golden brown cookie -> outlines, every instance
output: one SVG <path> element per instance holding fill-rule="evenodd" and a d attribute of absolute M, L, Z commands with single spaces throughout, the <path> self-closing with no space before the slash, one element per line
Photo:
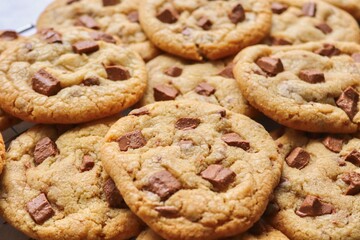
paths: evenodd
<path fill-rule="evenodd" d="M 330 3 L 338 7 L 343 9 L 351 14 L 358 20 L 360 20 L 360 1 L 358 0 L 323 0 Z"/>
<path fill-rule="evenodd" d="M 5 163 L 5 146 L 2 135 L 1 134 L 0 132 L 0 175 L 2 171 Z"/>

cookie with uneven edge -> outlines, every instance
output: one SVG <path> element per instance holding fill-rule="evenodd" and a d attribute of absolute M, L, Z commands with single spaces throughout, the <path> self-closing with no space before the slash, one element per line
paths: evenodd
<path fill-rule="evenodd" d="M 314 41 L 339 41 L 360 42 L 360 29 L 355 19 L 348 13 L 340 9 L 322 1 L 314 2 L 307 0 L 272 0 L 272 7 L 273 14 L 272 27 L 270 37 L 266 41 L 273 45 L 286 45 L 299 44 Z"/>
<path fill-rule="evenodd" d="M 2 176 L 0 186 L 0 212 L 6 221 L 32 238 L 53 240 L 68 239 L 127 239 L 136 235 L 141 231 L 142 223 L 127 207 L 112 181 L 103 169 L 99 156 L 99 150 L 103 142 L 103 138 L 113 121 L 103 120 L 94 123 L 83 125 L 69 130 L 64 133 L 54 126 L 39 125 L 25 132 L 12 142 L 8 151 L 6 159 L 7 163 Z"/>
<path fill-rule="evenodd" d="M 139 53 L 144 60 L 149 60 L 158 55 L 159 51 L 149 40 L 141 28 L 138 18 L 138 8 L 140 4 L 140 0 L 56 0 L 50 4 L 40 16 L 37 22 L 37 29 L 48 28 L 52 28 L 78 26 L 82 26 L 100 31 L 115 36 L 115 38 L 111 41 L 116 41 L 116 43 L 128 46 L 133 50 Z"/>
<path fill-rule="evenodd" d="M 323 0 L 334 5 L 338 7 L 343 9 L 348 12 L 354 17 L 358 20 L 360 20 L 360 1 L 358 0 L 345 0 L 347 1 L 341 0 Z"/>
<path fill-rule="evenodd" d="M 282 181 L 275 191 L 274 200 L 269 206 L 276 210 L 269 218 L 271 224 L 292 239 L 296 240 L 311 239 L 317 240 L 344 239 L 351 240 L 360 239 L 360 204 L 358 200 L 360 196 L 360 156 L 359 152 L 360 140 L 359 136 L 316 134 L 306 134 L 288 129 L 283 136 L 277 140 L 280 152 L 285 160 L 282 176 Z"/>
<path fill-rule="evenodd" d="M 93 40 L 95 32 L 82 28 L 48 29 L 17 43 L 11 50 L 11 54 L 4 53 L 0 60 L 0 106 L 8 113 L 24 120 L 42 123 L 59 123 L 63 124 L 83 122 L 103 118 L 118 113 L 134 104 L 141 98 L 146 86 L 147 76 L 144 62 L 136 52 L 101 40 Z"/>
<path fill-rule="evenodd" d="M 147 89 L 141 102 L 142 106 L 156 101 L 173 100 L 193 100 L 212 103 L 222 106 L 234 112 L 244 114 L 252 117 L 256 115 L 257 111 L 249 105 L 242 95 L 237 83 L 232 74 L 232 65 L 231 61 L 218 61 L 203 63 L 188 61 L 168 55 L 159 56 L 147 63 L 148 77 L 148 82 Z M 176 94 L 171 95 L 171 91 Z"/>
<path fill-rule="evenodd" d="M 199 60 L 209 59 L 213 60 L 236 54 L 240 49 L 257 43 L 266 36 L 270 29 L 271 25 L 271 16 L 270 3 L 265 0 L 256 1 L 254 0 L 232 0 L 226 1 L 218 0 L 214 1 L 206 0 L 175 0 L 170 2 L 165 0 L 144 0 L 140 6 L 139 11 L 140 21 L 143 28 L 150 40 L 161 49 L 165 51 L 188 59 Z"/>
<path fill-rule="evenodd" d="M 282 47 L 273 47 L 262 45 L 250 47 L 239 53 L 235 59 L 237 63 L 234 69 L 234 73 L 244 97 L 256 108 L 272 119 L 284 125 L 295 129 L 314 132 L 348 133 L 357 131 L 360 118 L 358 111 L 358 97 L 360 90 L 360 45 L 353 43 L 331 42 L 315 42 L 301 45 Z"/>
<path fill-rule="evenodd" d="M 279 158 L 274 142 L 262 126 L 243 115 L 234 113 L 216 105 L 193 101 L 168 101 L 151 104 L 131 112 L 129 116 L 122 118 L 112 126 L 106 136 L 101 152 L 101 157 L 105 169 L 113 179 L 131 210 L 158 234 L 167 239 L 215 239 L 239 234 L 246 231 L 260 218 L 266 207 L 270 195 L 279 180 L 282 162 Z"/>

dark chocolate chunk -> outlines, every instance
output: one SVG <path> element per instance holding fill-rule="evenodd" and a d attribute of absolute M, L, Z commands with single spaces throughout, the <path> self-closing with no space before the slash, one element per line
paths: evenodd
<path fill-rule="evenodd" d="M 311 17 L 315 17 L 316 15 L 317 7 L 316 3 L 312 2 L 308 2 L 303 5 L 302 10 L 303 15 Z"/>
<path fill-rule="evenodd" d="M 175 124 L 175 128 L 181 130 L 189 130 L 197 128 L 200 123 L 200 119 L 194 118 L 180 118 Z"/>
<path fill-rule="evenodd" d="M 167 75 L 173 77 L 177 77 L 181 75 L 183 70 L 184 69 L 174 66 L 168 68 L 163 72 Z"/>
<path fill-rule="evenodd" d="M 211 20 L 204 16 L 205 17 L 202 17 L 198 20 L 197 25 L 202 28 L 202 29 L 207 30 L 211 29 L 211 27 L 213 24 L 211 21 Z"/>
<path fill-rule="evenodd" d="M 280 14 L 284 12 L 288 9 L 288 6 L 284 4 L 276 2 L 274 2 L 273 4 L 272 2 L 271 8 L 273 13 L 276 14 Z"/>
<path fill-rule="evenodd" d="M 29 202 L 28 202 L 26 206 L 28 212 L 34 221 L 38 224 L 42 224 L 53 216 L 55 213 L 48 200 L 44 193 L 42 193 Z"/>
<path fill-rule="evenodd" d="M 126 80 L 130 78 L 131 78 L 131 76 L 128 70 L 125 68 L 119 65 L 115 65 L 117 66 L 106 66 L 105 69 L 107 73 L 107 77 L 108 79 L 116 81 L 117 80 Z"/>
<path fill-rule="evenodd" d="M 341 52 L 340 50 L 333 45 L 331 44 L 324 44 L 324 46 L 323 47 L 318 49 L 314 51 L 315 53 L 320 55 L 323 56 L 330 57 L 339 55 Z"/>
<path fill-rule="evenodd" d="M 321 24 L 317 24 L 314 26 L 325 34 L 328 34 L 332 32 L 333 31 L 332 29 L 328 24 L 324 23 L 319 23 Z"/>
<path fill-rule="evenodd" d="M 160 200 L 165 200 L 175 193 L 176 192 L 181 189 L 181 183 L 169 172 L 165 170 L 164 170 L 154 174 L 149 177 L 147 186 L 146 187 L 147 190 L 156 194 L 162 199 Z"/>
<path fill-rule="evenodd" d="M 43 29 L 39 31 L 39 35 L 40 34 L 42 39 L 49 43 L 62 43 L 62 38 L 60 33 L 51 28 L 47 28 L 49 29 Z"/>
<path fill-rule="evenodd" d="M 355 62 L 360 63 L 360 53 L 356 53 L 352 54 L 352 57 Z"/>
<path fill-rule="evenodd" d="M 142 108 L 135 109 L 130 112 L 129 115 L 139 116 L 142 115 L 147 115 L 149 114 L 149 110 L 145 107 L 140 107 Z"/>
<path fill-rule="evenodd" d="M 309 163 L 310 159 L 310 154 L 300 147 L 296 147 L 296 148 L 292 150 L 290 154 L 285 158 L 286 162 L 289 166 L 294 168 L 301 169 L 303 168 Z"/>
<path fill-rule="evenodd" d="M 95 86 L 100 85 L 100 82 L 99 78 L 95 77 L 91 77 L 86 79 L 81 83 L 85 86 Z"/>
<path fill-rule="evenodd" d="M 34 151 L 34 162 L 38 165 L 40 164 L 49 157 L 58 154 L 58 149 L 54 141 L 53 141 L 48 137 L 44 137 L 46 138 L 43 138 L 37 142 Z"/>
<path fill-rule="evenodd" d="M 272 37 L 271 41 L 271 45 L 277 46 L 292 45 L 292 43 L 291 42 L 287 40 L 282 38 L 278 38 Z"/>
<path fill-rule="evenodd" d="M 79 2 L 81 0 L 67 0 L 66 4 L 69 5 L 70 5 L 76 2 Z"/>
<path fill-rule="evenodd" d="M 359 94 L 354 88 L 350 87 L 347 87 L 342 93 L 336 102 L 336 105 L 342 109 L 348 116 L 351 120 L 353 119 L 358 112 L 358 107 L 357 107 L 359 99 Z"/>
<path fill-rule="evenodd" d="M 94 166 L 95 165 L 95 161 L 92 156 L 88 155 L 85 155 L 84 154 L 82 163 L 80 167 L 81 172 L 87 171 L 91 170 Z"/>
<path fill-rule="evenodd" d="M 281 72 L 285 70 L 284 69 L 281 59 L 277 58 L 267 57 L 260 57 L 256 62 L 257 65 L 265 72 L 271 75 L 276 75 Z"/>
<path fill-rule="evenodd" d="M 209 84 L 205 82 L 202 82 L 204 83 L 200 83 L 195 89 L 195 92 L 199 94 L 200 95 L 209 96 L 215 93 L 216 89 Z"/>
<path fill-rule="evenodd" d="M 330 204 L 324 203 L 317 197 L 309 195 L 308 195 L 303 202 L 299 208 L 296 212 L 297 215 L 301 217 L 312 216 L 312 217 L 317 216 L 319 216 L 327 214 L 331 214 L 335 211 L 334 207 Z"/>
<path fill-rule="evenodd" d="M 172 218 L 177 216 L 179 212 L 177 208 L 173 206 L 158 206 L 154 208 L 156 209 L 155 210 L 161 214 L 161 215 L 165 217 Z"/>
<path fill-rule="evenodd" d="M 131 149 L 137 149 L 142 147 L 146 145 L 146 140 L 144 136 L 142 134 L 140 130 L 135 130 L 135 131 L 127 133 L 119 138 L 117 141 L 119 145 L 120 150 L 122 151 L 126 151 L 130 148 Z"/>
<path fill-rule="evenodd" d="M 171 86 L 163 85 L 158 85 L 154 87 L 154 95 L 155 101 L 164 101 L 173 100 L 178 96 L 179 92 L 177 89 Z"/>
<path fill-rule="evenodd" d="M 166 8 L 157 14 L 157 18 L 162 22 L 165 23 L 169 23 L 169 24 L 177 22 L 179 15 L 177 11 L 173 8 Z"/>
<path fill-rule="evenodd" d="M 343 139 L 336 138 L 331 136 L 327 136 L 322 142 L 326 148 L 336 153 L 339 153 L 342 149 L 342 148 L 344 141 Z"/>
<path fill-rule="evenodd" d="M 242 138 L 236 133 L 226 133 L 228 134 L 224 134 L 221 138 L 227 145 L 241 148 L 246 151 L 250 149 L 250 143 Z"/>
<path fill-rule="evenodd" d="M 222 188 L 226 187 L 227 186 L 235 180 L 236 175 L 231 169 L 227 168 L 225 168 L 221 165 L 215 164 L 213 164 L 209 166 L 208 165 L 207 169 L 201 172 L 201 177 L 207 180 L 212 183 L 215 187 Z"/>
<path fill-rule="evenodd" d="M 92 41 L 86 40 L 88 41 L 83 41 L 77 42 L 72 46 L 75 53 L 82 54 L 90 54 L 99 50 L 99 46 L 96 41 Z"/>
<path fill-rule="evenodd" d="M 138 11 L 133 11 L 129 13 L 128 13 L 127 17 L 130 22 L 136 23 L 137 22 L 138 24 L 139 20 L 139 16 Z"/>
<path fill-rule="evenodd" d="M 41 94 L 48 96 L 52 96 L 57 94 L 61 89 L 60 81 L 47 72 L 43 69 L 42 69 L 35 73 L 35 74 L 33 78 L 32 79 L 32 86 L 33 90 Z"/>
<path fill-rule="evenodd" d="M 245 20 L 245 12 L 242 5 L 241 4 L 237 4 L 232 10 L 230 14 L 228 16 L 231 22 L 235 24 L 236 24 Z"/>
<path fill-rule="evenodd" d="M 103 191 L 104 191 L 106 199 L 108 203 L 111 208 L 120 208 L 124 207 L 125 204 L 123 199 L 113 180 L 110 178 L 108 179 L 107 179 L 103 187 Z"/>
<path fill-rule="evenodd" d="M 231 63 L 227 65 L 224 69 L 219 72 L 219 75 L 226 78 L 234 78 L 233 72 L 233 68 L 235 64 L 233 63 Z"/>
<path fill-rule="evenodd" d="M 103 4 L 103 6 L 113 6 L 119 4 L 119 0 L 102 0 Z"/>
<path fill-rule="evenodd" d="M 102 41 L 115 44 L 116 42 L 115 38 L 111 35 L 104 33 L 105 32 L 93 31 L 95 32 L 91 32 L 90 35 L 91 38 L 96 41 Z"/>
<path fill-rule="evenodd" d="M 355 166 L 360 167 L 360 152 L 354 149 L 354 150 L 345 156 L 344 160 L 350 162 L 354 164 Z"/>
<path fill-rule="evenodd" d="M 359 193 L 360 193 L 360 174 L 356 172 L 350 172 L 348 173 L 347 173 L 342 176 L 342 180 L 347 184 L 349 184 L 349 186 L 346 191 L 345 194 L 348 195 L 355 195 Z"/>
<path fill-rule="evenodd" d="M 0 35 L 0 38 L 1 40 L 10 41 L 14 40 L 18 38 L 18 33 L 16 31 L 10 30 L 5 30 L 7 31 L 3 31 Z"/>
<path fill-rule="evenodd" d="M 81 26 L 92 29 L 97 30 L 101 29 L 100 28 L 100 27 L 94 18 L 93 18 L 88 15 L 84 15 L 80 17 L 79 17 L 76 22 L 75 25 L 77 26 Z"/>
<path fill-rule="evenodd" d="M 299 78 L 304 81 L 310 83 L 320 83 L 325 81 L 325 76 L 323 72 L 315 69 L 309 69 L 307 70 L 301 70 L 299 74 Z"/>

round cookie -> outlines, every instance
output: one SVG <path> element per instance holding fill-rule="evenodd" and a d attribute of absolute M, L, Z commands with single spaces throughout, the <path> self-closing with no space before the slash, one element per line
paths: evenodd
<path fill-rule="evenodd" d="M 266 207 L 269 197 L 279 180 L 282 162 L 279 158 L 274 142 L 261 125 L 241 114 L 236 114 L 216 105 L 193 101 L 167 101 L 151 104 L 131 112 L 129 116 L 122 118 L 113 125 L 105 137 L 106 141 L 101 150 L 101 157 L 105 169 L 113 179 L 131 210 L 160 235 L 167 239 L 214 239 L 238 234 L 246 231 L 260 218 Z"/>
<path fill-rule="evenodd" d="M 81 26 L 101 31 L 115 36 L 118 44 L 123 44 L 130 47 L 133 50 L 139 53 L 144 60 L 149 60 L 156 56 L 159 52 L 155 47 L 148 39 L 141 27 L 138 18 L 138 9 L 141 0 L 56 0 L 50 4 L 40 16 L 37 22 L 37 29 L 48 28 L 68 27 L 75 26 Z"/>
<path fill-rule="evenodd" d="M 139 13 L 141 25 L 149 38 L 155 45 L 165 51 L 188 59 L 199 60 L 209 59 L 213 60 L 235 54 L 242 48 L 258 43 L 266 36 L 270 29 L 271 25 L 271 14 L 270 3 L 266 0 L 230 0 L 226 1 L 218 0 L 213 1 L 207 0 L 175 0 L 170 2 L 165 0 L 144 0 L 139 8 Z"/>
<path fill-rule="evenodd" d="M 148 77 L 148 83 L 146 92 L 141 102 L 143 106 L 157 101 L 172 100 L 194 100 L 212 103 L 222 106 L 234 112 L 244 114 L 252 117 L 256 115 L 257 111 L 249 105 L 243 97 L 236 81 L 233 76 L 232 71 L 233 64 L 229 61 L 219 61 L 200 63 L 183 60 L 179 58 L 168 55 L 161 55 L 147 63 Z"/>
<path fill-rule="evenodd" d="M 358 0 L 323 0 L 330 3 L 338 7 L 343 9 L 351 14 L 358 20 L 360 20 L 360 1 Z"/>
<path fill-rule="evenodd" d="M 94 40 L 98 33 L 82 28 L 75 27 L 55 30 L 48 29 L 17 43 L 11 50 L 11 54 L 4 53 L 0 61 L 0 104 L 3 109 L 13 115 L 24 120 L 42 123 L 59 123 L 63 124 L 84 122 L 116 114 L 134 104 L 141 98 L 146 86 L 147 76 L 144 62 L 137 53 L 125 48 L 100 40 Z"/>
<path fill-rule="evenodd" d="M 1 175 L 5 162 L 5 146 L 2 135 L 1 134 L 0 132 L 0 173 Z"/>
<path fill-rule="evenodd" d="M 103 120 L 98 122 L 80 126 L 65 132 L 54 126 L 39 125 L 34 127 L 21 135 L 12 142 L 6 156 L 7 163 L 0 184 L 0 212 L 6 221 L 30 237 L 43 240 L 82 239 L 127 239 L 138 234 L 142 227 L 141 221 L 127 208 L 113 182 L 105 172 L 99 159 L 99 152 L 104 136 L 113 122 L 109 120 Z"/>
<path fill-rule="evenodd" d="M 298 240 L 308 239 L 319 240 L 342 239 L 351 240 L 360 239 L 360 204 L 359 200 L 360 194 L 360 159 L 359 155 L 360 145 L 360 136 L 338 135 L 331 135 L 307 134 L 288 129 L 282 137 L 277 140 L 281 153 L 286 160 L 283 170 L 281 184 L 276 188 L 274 201 L 269 205 L 278 210 L 270 217 L 270 223 L 285 234 L 291 239 Z"/>
<path fill-rule="evenodd" d="M 235 60 L 237 64 L 234 68 L 234 73 L 244 97 L 256 108 L 272 119 L 286 126 L 304 131 L 342 133 L 357 132 L 360 115 L 357 108 L 360 88 L 360 45 L 353 43 L 331 42 L 315 42 L 300 45 L 285 47 L 272 47 L 261 45 L 250 47 L 239 53 Z"/>
<path fill-rule="evenodd" d="M 322 1 L 314 2 L 306 0 L 273 0 L 272 3 L 273 18 L 272 23 L 272 27 L 268 41 L 273 45 L 286 45 L 299 44 L 314 41 L 339 41 L 360 42 L 360 29 L 355 19 L 346 12 Z"/>

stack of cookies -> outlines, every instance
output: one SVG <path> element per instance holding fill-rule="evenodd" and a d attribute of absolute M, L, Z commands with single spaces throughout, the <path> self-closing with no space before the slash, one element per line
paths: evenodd
<path fill-rule="evenodd" d="M 359 133 L 360 51 L 360 1 L 312 0 L 54 0 L 38 18 L 36 35 L 24 38 L 9 30 L 0 32 L 0 130 L 22 121 L 39 123 L 12 141 L 6 151 L 1 137 L 0 144 L 0 214 L 8 223 L 31 238 L 41 240 L 136 239 L 140 240 L 177 239 L 195 240 L 220 239 L 244 240 L 255 239 L 360 239 L 360 137 Z"/>

